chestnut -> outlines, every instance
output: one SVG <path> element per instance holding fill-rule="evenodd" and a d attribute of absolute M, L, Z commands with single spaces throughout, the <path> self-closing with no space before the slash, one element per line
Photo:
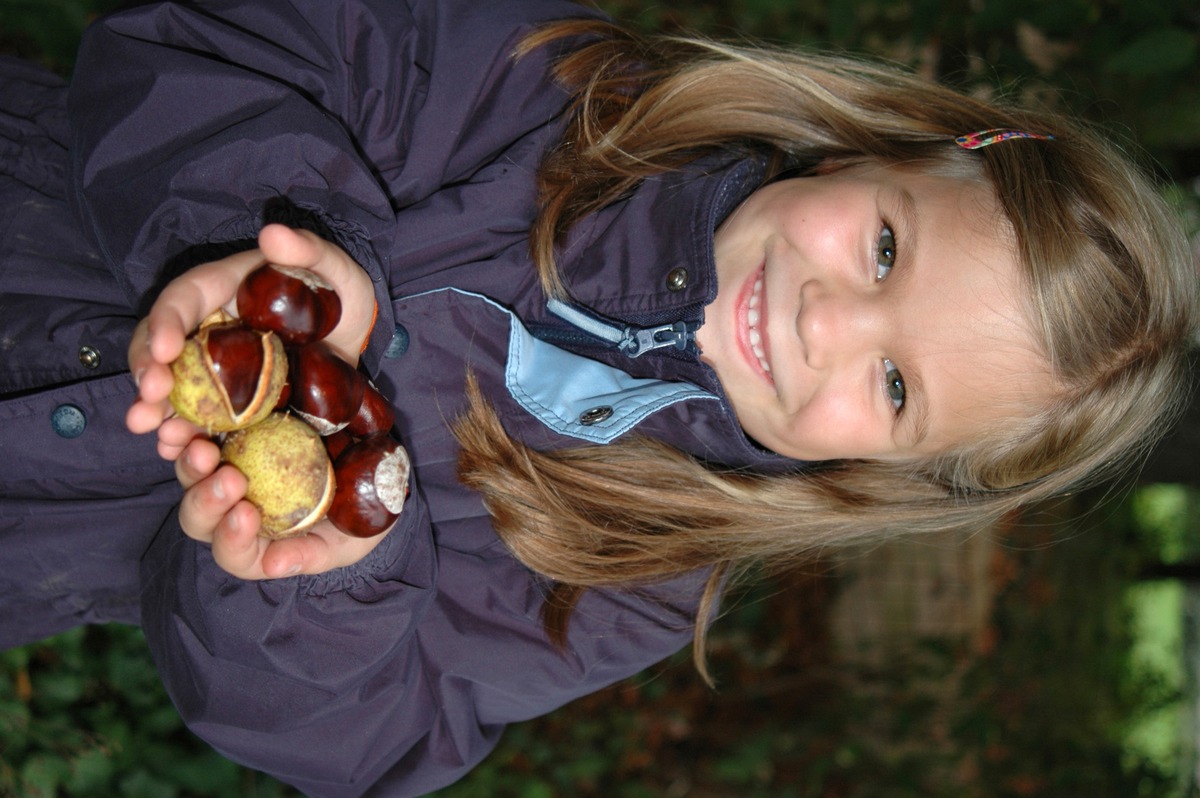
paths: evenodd
<path fill-rule="evenodd" d="M 260 421 L 276 407 L 287 379 L 288 365 L 282 342 L 273 333 L 248 329 L 236 323 L 207 321 L 187 339 L 182 352 L 171 365 L 174 383 L 169 400 L 179 415 L 211 433 L 238 429 Z"/>
<path fill-rule="evenodd" d="M 322 438 L 327 452 L 331 460 L 335 461 L 340 454 L 347 448 L 356 442 L 356 438 L 346 429 L 342 429 Z"/>
<path fill-rule="evenodd" d="M 222 445 L 222 459 L 238 468 L 247 478 L 246 498 L 259 509 L 261 521 L 260 536 L 275 539 L 293 537 L 305 532 L 325 515 L 334 495 L 334 471 L 320 436 L 304 422 L 285 413 L 273 413 L 261 422 L 229 434 Z"/>
<path fill-rule="evenodd" d="M 392 405 L 375 387 L 369 380 L 364 380 L 364 388 L 363 397 L 355 415 L 350 421 L 347 428 L 350 433 L 356 437 L 363 438 L 379 432 L 389 432 L 394 423 L 395 417 Z"/>
<path fill-rule="evenodd" d="M 357 411 L 363 399 L 365 379 L 357 370 L 322 342 L 317 341 L 288 349 L 290 367 L 289 378 L 291 394 L 289 402 L 294 411 L 324 436 L 346 427 Z"/>
<path fill-rule="evenodd" d="M 341 302 L 333 287 L 319 275 L 309 270 L 268 263 L 248 274 L 239 287 L 236 298 L 238 313 L 244 323 L 253 328 L 274 332 L 287 344 L 305 343 L 325 338 L 335 328 L 341 316 Z"/>
<path fill-rule="evenodd" d="M 357 442 L 343 451 L 334 464 L 336 488 L 327 516 L 336 528 L 348 535 L 359 537 L 370 537 L 386 531 L 396 520 L 407 496 L 410 464 L 406 450 L 398 441 L 384 433 L 378 433 Z"/>

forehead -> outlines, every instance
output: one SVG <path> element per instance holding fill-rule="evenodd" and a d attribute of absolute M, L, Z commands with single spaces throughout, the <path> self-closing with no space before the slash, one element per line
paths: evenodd
<path fill-rule="evenodd" d="M 902 271 L 895 287 L 904 308 L 898 322 L 898 340 L 906 366 L 905 376 L 914 386 L 914 413 L 901 424 L 897 442 L 902 450 L 922 454 L 945 451 L 981 437 L 1010 419 L 1027 415 L 1047 397 L 1051 384 L 1048 363 L 1032 329 L 1028 292 L 1010 226 L 991 193 L 985 186 L 962 180 L 880 169 L 876 174 L 884 205 L 898 203 L 908 231 L 909 250 L 901 240 Z"/>

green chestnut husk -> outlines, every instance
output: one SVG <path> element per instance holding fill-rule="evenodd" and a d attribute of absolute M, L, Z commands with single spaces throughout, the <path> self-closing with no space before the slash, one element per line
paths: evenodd
<path fill-rule="evenodd" d="M 281 339 L 273 333 L 253 330 L 232 322 L 211 322 L 204 324 L 186 340 L 182 353 L 171 365 L 174 383 L 169 399 L 177 414 L 211 434 L 245 428 L 266 418 L 275 408 L 287 382 L 288 360 Z"/>
<path fill-rule="evenodd" d="M 293 537 L 304 533 L 325 516 L 335 493 L 334 471 L 321 436 L 303 421 L 286 413 L 278 412 L 251 426 L 227 434 L 221 449 L 222 460 L 235 466 L 248 479 L 246 498 L 259 509 L 261 519 L 260 535 L 273 539 Z"/>

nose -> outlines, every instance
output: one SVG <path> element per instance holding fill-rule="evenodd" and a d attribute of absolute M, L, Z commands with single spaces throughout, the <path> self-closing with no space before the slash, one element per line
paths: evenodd
<path fill-rule="evenodd" d="M 845 360 L 872 350 L 883 350 L 883 338 L 889 333 L 885 315 L 886 311 L 879 297 L 812 280 L 802 285 L 800 306 L 796 321 L 798 335 L 804 348 L 805 360 L 809 367 L 818 370 L 829 368 Z"/>

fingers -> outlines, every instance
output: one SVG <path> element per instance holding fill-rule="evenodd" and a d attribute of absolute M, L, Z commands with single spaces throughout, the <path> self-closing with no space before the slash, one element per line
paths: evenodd
<path fill-rule="evenodd" d="M 168 364 L 176 358 L 182 350 L 185 338 L 210 314 L 221 307 L 236 315 L 235 297 L 237 289 L 245 275 L 263 262 L 263 254 L 257 250 L 248 250 L 222 259 L 194 267 L 167 285 L 159 296 L 146 319 L 146 343 L 156 363 Z"/>
<path fill-rule="evenodd" d="M 128 360 L 132 376 L 138 387 L 138 398 L 126 413 L 126 426 L 136 434 L 142 434 L 155 430 L 172 411 L 167 400 L 173 385 L 173 378 L 168 367 L 156 361 L 150 350 L 148 335 L 148 320 L 142 320 L 135 328 L 128 351 Z"/>
<path fill-rule="evenodd" d="M 254 580 L 265 578 L 260 562 L 271 541 L 259 536 L 260 517 L 255 507 L 247 501 L 241 500 L 233 505 L 217 525 L 211 542 L 214 559 L 221 568 L 232 575 L 243 579 Z"/>
<path fill-rule="evenodd" d="M 220 450 L 216 443 L 202 438 L 191 438 L 182 448 L 182 455 L 175 460 L 176 477 L 185 490 L 189 489 L 214 473 L 220 464 Z"/>
<path fill-rule="evenodd" d="M 257 510 L 245 498 L 246 480 L 233 466 L 219 466 L 219 452 L 214 443 L 197 439 L 176 463 L 177 476 L 187 489 L 180 507 L 180 522 L 186 534 L 193 539 L 210 544 L 214 559 L 223 570 L 242 579 L 272 579 L 300 575 L 315 575 L 356 563 L 372 551 L 388 533 L 384 533 L 371 538 L 360 538 L 344 535 L 327 521 L 322 521 L 306 534 L 285 540 L 272 540 L 259 536 L 260 518 Z"/>
<path fill-rule="evenodd" d="M 185 534 L 198 541 L 209 544 L 217 565 L 233 576 L 245 579 L 264 579 L 260 560 L 269 543 L 259 536 L 260 517 L 255 507 L 244 498 L 247 484 L 244 476 L 233 466 L 220 466 L 220 450 L 215 443 L 205 439 L 194 439 L 185 447 L 183 455 L 176 460 L 176 476 L 186 490 L 180 505 L 179 520 Z"/>
<path fill-rule="evenodd" d="M 181 458 L 177 463 L 177 474 L 181 482 L 185 484 L 186 490 L 180 505 L 180 523 L 188 537 L 210 543 L 226 515 L 244 498 L 246 484 L 244 476 L 233 466 L 220 467 L 206 474 L 200 469 L 188 464 L 188 458 Z M 235 521 L 243 520 L 241 515 Z"/>
<path fill-rule="evenodd" d="M 158 429 L 158 454 L 165 460 L 175 460 L 193 445 L 212 444 L 207 438 L 202 437 L 203 433 L 201 429 L 190 422 L 178 417 L 164 419 Z M 216 464 L 215 459 L 210 469 L 215 468 Z"/>
<path fill-rule="evenodd" d="M 210 544 L 217 564 L 232 575 L 247 579 L 277 578 L 297 574 L 315 574 L 357 562 L 376 546 L 383 535 L 368 539 L 348 537 L 324 521 L 305 536 L 275 542 L 259 536 L 260 513 L 245 499 L 246 479 L 235 467 L 220 465 L 219 448 L 192 424 L 175 416 L 169 400 L 175 382 L 169 366 L 181 354 L 186 338 L 219 307 L 236 316 L 236 292 L 246 275 L 265 261 L 314 270 L 332 284 L 342 302 L 342 319 L 325 342 L 353 365 L 374 321 L 374 290 L 370 277 L 343 249 L 311 233 L 271 224 L 260 232 L 258 248 L 195 267 L 166 285 L 148 314 L 136 327 L 128 351 L 130 369 L 138 388 L 138 397 L 126 413 L 127 428 L 139 434 L 157 430 L 159 455 L 175 463 L 177 478 L 186 491 L 180 506 L 180 522 L 188 537 Z"/>
<path fill-rule="evenodd" d="M 126 425 L 138 435 L 159 428 L 173 413 L 168 401 L 174 382 L 169 366 L 182 351 L 187 336 L 198 327 L 202 320 L 221 307 L 236 316 L 236 291 L 247 274 L 266 260 L 314 270 L 332 284 L 342 300 L 342 320 L 326 341 L 343 357 L 354 364 L 373 322 L 374 290 L 367 273 L 342 249 L 309 232 L 274 224 L 264 227 L 260 235 L 260 249 L 250 250 L 192 268 L 166 286 L 145 318 L 136 326 L 128 352 L 130 369 L 139 388 L 139 397 L 127 413 Z M 164 449 L 176 457 L 180 451 L 178 443 L 166 444 Z"/>
<path fill-rule="evenodd" d="M 168 399 L 175 382 L 169 366 L 181 353 L 187 336 L 211 313 L 219 308 L 233 309 L 237 288 L 244 276 L 262 261 L 262 255 L 255 249 L 193 268 L 168 284 L 153 305 L 149 314 L 135 328 L 128 351 L 129 366 L 140 393 L 126 415 L 126 426 L 137 435 L 158 429 L 173 413 Z M 175 453 L 167 459 L 178 455 L 178 443 L 166 445 L 166 451 Z M 160 453 L 164 446 L 160 440 Z"/>
<path fill-rule="evenodd" d="M 303 573 L 308 574 L 322 573 L 329 568 L 326 566 L 328 546 L 326 542 L 319 534 L 311 533 L 300 537 L 273 542 L 264 553 L 262 561 L 263 575 L 267 578 L 282 578 Z"/>
<path fill-rule="evenodd" d="M 144 434 L 155 430 L 173 415 L 174 411 L 169 401 L 169 396 L 174 383 L 170 368 L 161 364 L 151 363 L 140 367 L 135 373 L 139 387 L 139 395 L 126 413 L 126 424 L 128 429 L 136 434 Z"/>
<path fill-rule="evenodd" d="M 294 538 L 272 542 L 264 552 L 261 564 L 263 575 L 267 578 L 278 578 L 301 574 L 314 575 L 356 563 L 373 550 L 385 536 L 386 532 L 371 538 L 361 538 L 344 535 L 327 521 L 322 521 L 305 535 Z"/>
<path fill-rule="evenodd" d="M 216 564 L 229 574 L 244 579 L 264 579 L 260 560 L 270 541 L 258 535 L 260 520 L 258 512 L 244 497 L 246 484 L 244 476 L 233 466 L 223 466 L 195 481 L 186 492 L 180 506 L 179 520 L 185 534 L 198 541 L 209 544 Z M 195 458 L 185 457 L 178 460 L 177 471 L 180 481 L 186 483 L 204 472 L 207 463 L 202 461 L 209 456 L 203 447 L 198 447 Z"/>
<path fill-rule="evenodd" d="M 320 239 L 311 233 L 279 224 L 268 224 L 261 229 L 258 239 L 259 247 L 267 261 L 283 265 L 314 269 L 323 256 L 320 250 Z"/>

